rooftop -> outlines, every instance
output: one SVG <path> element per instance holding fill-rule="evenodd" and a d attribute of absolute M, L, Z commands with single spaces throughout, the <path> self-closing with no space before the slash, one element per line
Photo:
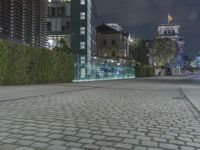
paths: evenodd
<path fill-rule="evenodd" d="M 97 32 L 103 33 L 107 34 L 105 33 L 122 33 L 123 35 L 128 37 L 129 35 L 130 34 L 126 31 L 119 25 L 115 23 L 108 23 L 104 24 L 103 22 L 103 24 L 98 26 L 97 28 Z"/>

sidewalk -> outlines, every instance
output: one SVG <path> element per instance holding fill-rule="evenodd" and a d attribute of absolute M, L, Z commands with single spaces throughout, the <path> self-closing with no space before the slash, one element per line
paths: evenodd
<path fill-rule="evenodd" d="M 184 93 L 194 106 L 200 111 L 200 86 L 198 85 L 182 85 L 181 87 Z"/>

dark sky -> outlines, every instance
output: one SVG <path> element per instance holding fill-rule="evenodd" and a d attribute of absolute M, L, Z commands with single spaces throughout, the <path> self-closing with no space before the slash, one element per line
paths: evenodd
<path fill-rule="evenodd" d="M 187 43 L 185 49 L 186 53 L 192 57 L 194 57 L 200 49 L 200 0 L 95 0 L 97 8 L 98 16 L 98 23 L 108 22 L 112 22 L 120 24 L 124 28 L 136 37 L 147 38 L 151 38 L 156 37 L 157 33 L 157 28 L 160 24 L 167 23 L 167 15 L 169 11 L 174 18 L 174 22 L 181 25 L 181 33 L 184 37 Z"/>

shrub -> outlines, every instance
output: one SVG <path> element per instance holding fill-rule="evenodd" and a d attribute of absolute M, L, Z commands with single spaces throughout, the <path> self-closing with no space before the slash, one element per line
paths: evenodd
<path fill-rule="evenodd" d="M 136 76 L 137 77 L 151 77 L 155 75 L 155 73 L 153 72 L 155 72 L 154 69 L 155 68 L 147 67 L 137 67 L 135 68 Z"/>
<path fill-rule="evenodd" d="M 28 84 L 47 83 L 70 82 L 73 80 L 74 74 L 74 59 L 72 55 L 66 52 L 55 50 L 50 51 L 49 49 L 43 48 L 38 48 L 27 46 L 21 45 L 14 43 L 6 41 L 0 41 L 0 84 L 8 85 L 15 84 Z"/>

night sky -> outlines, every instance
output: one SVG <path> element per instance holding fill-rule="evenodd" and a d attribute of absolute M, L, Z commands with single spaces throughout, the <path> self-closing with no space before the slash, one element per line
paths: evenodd
<path fill-rule="evenodd" d="M 147 39 L 156 37 L 158 35 L 157 28 L 160 24 L 164 24 L 167 23 L 167 15 L 169 11 L 174 18 L 174 23 L 177 23 L 181 25 L 181 33 L 187 43 L 186 45 L 185 52 L 192 58 L 197 55 L 197 52 L 200 51 L 200 0 L 95 0 L 97 8 L 98 16 L 98 24 L 111 22 L 112 23 L 117 23 L 121 25 L 125 29 L 129 32 L 136 37 L 146 38 Z"/>

